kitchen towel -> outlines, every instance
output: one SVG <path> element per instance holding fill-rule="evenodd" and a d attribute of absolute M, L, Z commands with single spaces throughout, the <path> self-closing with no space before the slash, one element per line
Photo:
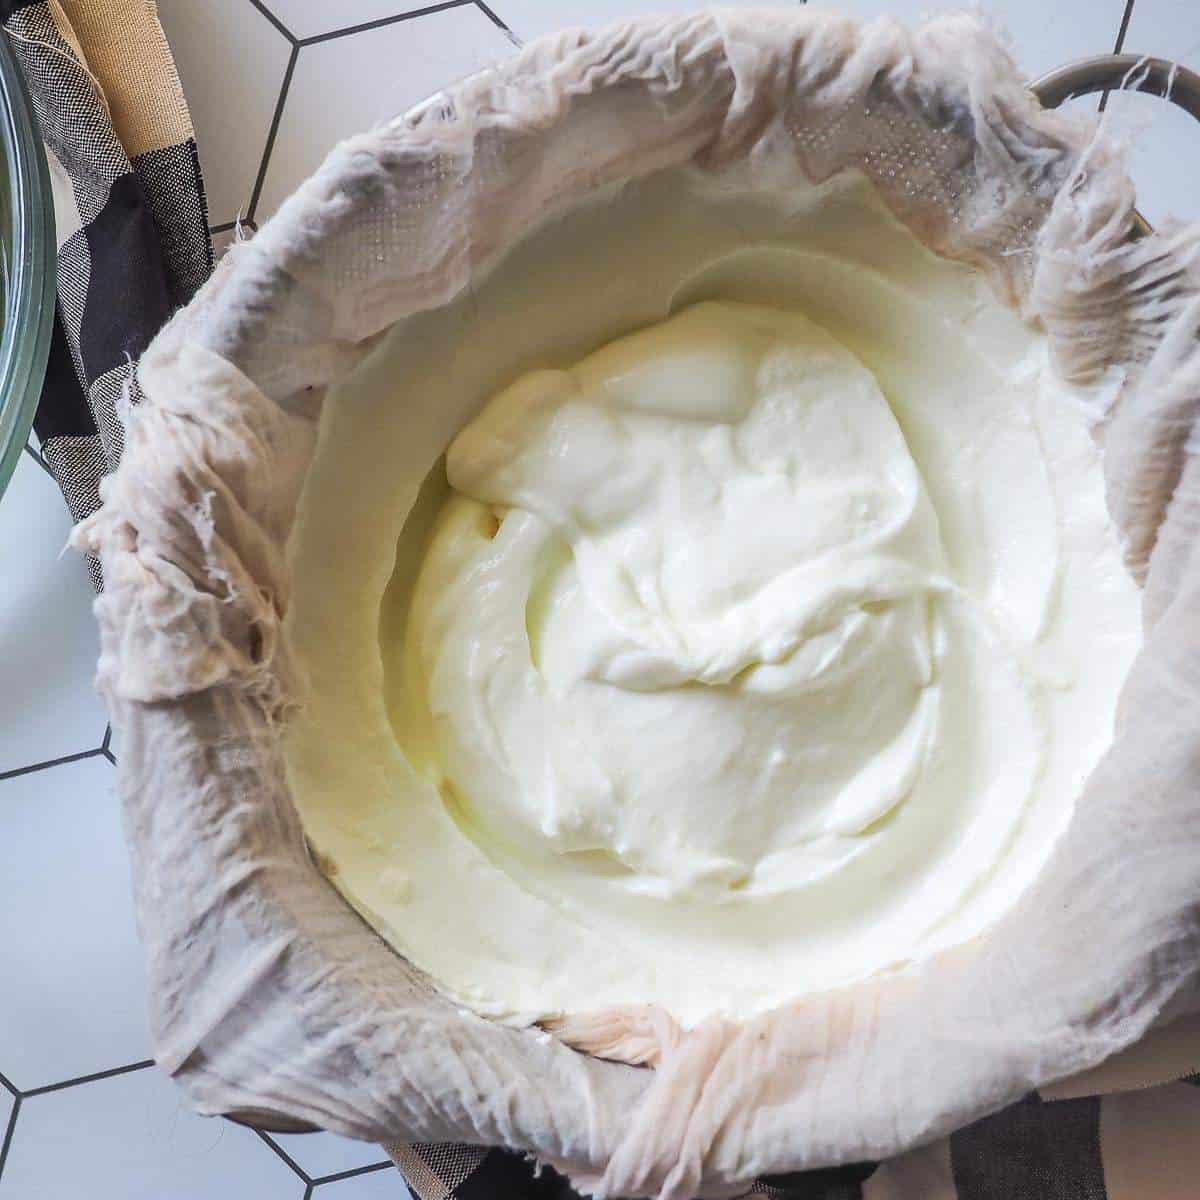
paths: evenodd
<path fill-rule="evenodd" d="M 153 0 L 0 0 L 0 16 L 28 85 L 46 149 L 53 191 L 58 252 L 57 308 L 47 371 L 34 423 L 44 461 L 54 475 L 76 521 L 99 508 L 99 480 L 116 466 L 123 447 L 121 407 L 138 399 L 134 362 L 175 309 L 186 303 L 211 272 L 213 262 L 204 189 L 188 110 Z M 88 565 L 95 587 L 101 587 L 99 563 L 89 557 Z"/>

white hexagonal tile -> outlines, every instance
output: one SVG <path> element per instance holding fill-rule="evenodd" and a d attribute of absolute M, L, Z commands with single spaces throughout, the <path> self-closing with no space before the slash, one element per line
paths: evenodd
<path fill-rule="evenodd" d="M 22 1091 L 148 1059 L 151 1055 L 145 1010 L 143 960 L 136 933 L 127 856 L 115 791 L 115 773 L 105 759 L 97 757 L 0 781 L 0 873 L 4 896 L 0 915 L 0 1071 Z"/>
<path fill-rule="evenodd" d="M 470 6 L 448 9 L 301 48 L 274 145 L 256 217 L 260 224 L 320 163 L 337 141 L 401 113 L 446 85 L 515 53 L 515 47 L 477 7 Z"/>
<path fill-rule="evenodd" d="M 1018 64 L 1030 79 L 1066 62 L 1090 55 L 1112 52 L 1124 10 L 1124 0 L 994 0 L 980 8 L 1011 40 L 1011 48 Z M 940 0 L 810 0 L 810 7 L 841 11 L 849 15 L 868 17 L 891 14 L 907 22 L 914 22 L 940 11 L 959 11 L 971 5 Z"/>
<path fill-rule="evenodd" d="M 1111 93 L 1109 101 L 1109 118 L 1130 144 L 1130 171 L 1137 188 L 1139 208 L 1152 224 L 1159 224 L 1169 216 L 1190 221 L 1200 219 L 1200 125 L 1184 111 L 1156 97 L 1134 93 Z M 1172 59 L 1200 71 L 1200 6 L 1195 3 L 1165 3 L 1161 0 L 1136 0 L 1123 47 L 1128 52 Z"/>
<path fill-rule="evenodd" d="M 331 4 L 326 0 L 264 0 L 265 5 L 297 39 L 307 39 L 370 23 L 384 22 L 429 6 L 436 0 L 349 0 L 341 0 L 336 4 Z"/>
<path fill-rule="evenodd" d="M 313 1200 L 407 1200 L 412 1195 L 399 1172 L 394 1168 L 372 1172 L 350 1178 L 322 1184 L 314 1188 Z M 508 1200 L 498 1196 L 495 1200 Z"/>
<path fill-rule="evenodd" d="M 297 1163 L 309 1177 L 315 1179 L 389 1161 L 388 1156 L 379 1145 L 346 1138 L 325 1132 L 287 1135 L 281 1134 L 269 1135 L 282 1150 Z"/>
<path fill-rule="evenodd" d="M 561 0 L 557 3 L 547 3 L 543 0 L 499 0 L 489 5 L 499 18 L 522 40 L 528 40 L 546 33 L 576 27 L 595 29 L 614 22 L 649 13 L 689 13 L 719 7 L 746 8 L 763 7 L 761 0 L 725 0 L 720 4 L 696 0 L 662 0 L 658 3 L 641 0 Z M 796 7 L 804 0 L 775 0 L 780 6 Z"/>
<path fill-rule="evenodd" d="M 188 1111 L 176 1086 L 156 1069 L 152 1068 L 24 1100 L 5 1170 L 0 1180 L 0 1200 L 73 1200 L 84 1197 L 115 1200 L 302 1200 L 304 1183 L 253 1132 L 218 1118 L 201 1118 Z"/>
<path fill-rule="evenodd" d="M 246 214 L 291 52 L 290 43 L 249 0 L 159 0 L 159 15 L 173 52 L 191 113 L 205 182 L 211 223 L 219 225 Z"/>
<path fill-rule="evenodd" d="M 1200 9 L 1193 3 L 1177 3 L 1172 0 L 1135 0 L 1123 48 L 1126 52 L 1157 55 L 1177 60 L 1196 69 L 1200 53 Z"/>
<path fill-rule="evenodd" d="M 94 598 L 83 559 L 64 548 L 71 525 L 70 515 L 56 483 L 29 454 L 23 454 L 0 502 L 0 656 L 6 683 L 0 690 L 0 774 L 99 746 L 106 719 L 103 705 L 91 686 L 100 644 L 91 607 Z"/>

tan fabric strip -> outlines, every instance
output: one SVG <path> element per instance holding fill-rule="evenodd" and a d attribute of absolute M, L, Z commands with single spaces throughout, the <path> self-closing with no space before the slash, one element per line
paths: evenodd
<path fill-rule="evenodd" d="M 382 1149 L 387 1153 L 404 1177 L 409 1186 L 420 1200 L 447 1200 L 451 1193 L 446 1184 L 410 1146 L 402 1143 L 384 1144 Z"/>
<path fill-rule="evenodd" d="M 176 68 L 158 17 L 155 0 L 51 0 L 51 10 L 64 38 L 77 49 L 100 84 L 107 99 L 116 132 L 129 157 L 183 143 L 192 136 L 191 122 Z"/>
<path fill-rule="evenodd" d="M 16 19 L 7 26 L 5 31 L 10 39 L 22 44 L 39 47 L 47 53 L 62 60 L 83 73 L 90 83 L 99 101 L 108 113 L 109 105 L 100 81 L 88 68 L 86 57 L 68 17 L 61 7 L 59 0 L 47 0 L 47 10 L 65 47 L 48 41 L 43 37 L 31 37 L 18 30 Z"/>
<path fill-rule="evenodd" d="M 1102 1101 L 1100 1119 L 1100 1146 L 1104 1169 L 1104 1193 L 1108 1200 L 1189 1200 L 1197 1195 L 1197 1181 L 1200 1177 L 1200 1139 L 1195 1134 L 1200 1125 L 1200 1089 L 1179 1084 L 1108 1097 Z"/>

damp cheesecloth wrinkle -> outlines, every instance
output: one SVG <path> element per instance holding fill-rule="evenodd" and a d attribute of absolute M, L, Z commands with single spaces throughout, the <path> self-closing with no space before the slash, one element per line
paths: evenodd
<path fill-rule="evenodd" d="M 1118 148 L 1086 115 L 1042 111 L 1003 47 L 967 14 L 946 15 L 914 29 L 801 8 L 641 19 L 542 40 L 423 107 L 344 144 L 158 336 L 137 365 L 145 400 L 130 420 L 122 463 L 74 540 L 104 562 L 99 683 L 122 736 L 121 789 L 147 964 L 154 1053 L 198 1110 L 309 1124 L 373 1141 L 507 1147 L 558 1167 L 584 1193 L 676 1199 L 743 1194 L 757 1176 L 895 1156 L 1108 1058 L 1194 1003 L 1196 978 L 1196 493 L 1196 226 L 1135 240 L 1134 190 Z M 681 903 L 614 887 L 584 923 L 561 888 L 513 877 L 473 822 L 485 799 L 454 796 L 440 747 L 403 752 L 413 592 L 447 502 L 446 451 L 495 398 L 533 371 L 576 373 L 593 354 L 711 301 L 801 317 L 830 335 L 876 379 L 934 511 L 951 583 L 1007 634 L 1050 731 L 1041 772 L 1002 852 L 923 945 L 906 934 L 883 957 L 842 960 L 853 982 L 804 993 L 823 957 L 783 915 L 766 927 L 773 954 L 701 921 L 698 953 L 669 925 Z M 931 878 L 949 847 L 977 854 L 1012 808 L 963 803 L 970 834 L 929 843 Z M 1143 594 L 1144 646 L 1130 648 L 1131 594 L 1112 553 L 1111 510 Z M 705 884 L 707 913 L 753 901 L 754 871 Z M 554 952 L 567 948 L 597 986 L 584 997 L 560 989 Z M 917 810 L 921 779 L 866 836 Z M 1026 599 L 1049 595 L 1040 636 L 1028 631 Z M 589 1007 L 535 1027 L 513 1027 L 583 1001 Z M 1099 463 L 1077 401 L 1101 423 Z M 760 1016 L 682 1023 L 723 1009 Z M 1041 356 L 1045 348 L 1070 388 L 1061 393 Z M 872 914 L 856 907 L 841 916 L 868 929 Z M 1028 538 L 1053 553 L 1022 558 Z M 748 860 L 767 843 L 734 846 Z"/>

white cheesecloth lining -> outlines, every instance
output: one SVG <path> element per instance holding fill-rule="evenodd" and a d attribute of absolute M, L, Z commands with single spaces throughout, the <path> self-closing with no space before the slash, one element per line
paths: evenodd
<path fill-rule="evenodd" d="M 1200 476 L 1193 433 L 1200 395 L 1195 227 L 1130 243 L 1133 192 L 1119 156 L 1082 121 L 1038 109 L 1002 49 L 969 17 L 944 17 L 912 33 L 888 19 L 865 25 L 818 12 L 769 10 L 632 21 L 595 35 L 559 34 L 434 99 L 413 114 L 344 143 L 251 242 L 235 247 L 201 295 L 159 335 L 138 369 L 146 401 L 131 418 L 122 466 L 104 485 L 105 506 L 75 536 L 104 562 L 99 683 L 125 736 L 120 777 L 142 934 L 147 948 L 155 1055 L 201 1111 L 283 1116 L 374 1141 L 455 1141 L 520 1148 L 564 1169 L 578 1186 L 611 1196 L 731 1195 L 756 1175 L 888 1156 L 948 1132 L 1046 1082 L 1092 1067 L 1192 1001 L 1200 957 L 1200 819 L 1194 801 L 1200 757 L 1200 642 L 1193 614 L 1200 599 Z M 599 1039 L 635 1038 L 662 1058 L 653 1072 L 580 1055 L 542 1031 L 505 1028 L 453 1007 L 360 921 L 310 864 L 285 780 L 279 733 L 299 692 L 280 627 L 290 587 L 285 547 L 324 395 L 394 322 L 450 301 L 531 228 L 609 185 L 689 161 L 708 173 L 738 169 L 766 191 L 856 168 L 866 172 L 895 213 L 931 248 L 985 268 L 1005 295 L 1043 319 L 1063 373 L 1106 396 L 1100 428 L 1111 507 L 1145 591 L 1147 640 L 1122 697 L 1116 741 L 1093 775 L 1048 870 L 992 931 L 905 974 L 875 978 L 736 1026 L 713 1020 L 683 1038 L 663 1014 L 598 1014 L 589 1030 Z"/>

